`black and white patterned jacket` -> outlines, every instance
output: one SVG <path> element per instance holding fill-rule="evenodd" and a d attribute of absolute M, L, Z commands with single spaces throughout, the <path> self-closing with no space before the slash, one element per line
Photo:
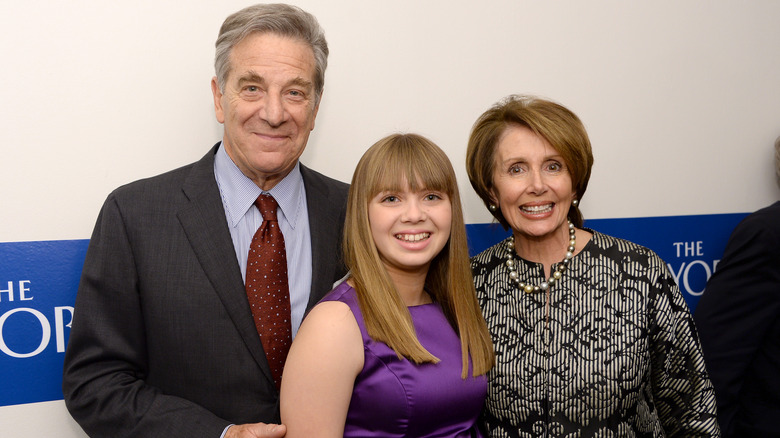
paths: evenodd
<path fill-rule="evenodd" d="M 478 298 L 495 346 L 497 366 L 488 374 L 489 384 L 484 421 L 491 437 L 719 437 L 714 390 L 705 369 L 701 349 L 691 314 L 664 261 L 650 249 L 587 229 L 593 236 L 583 250 L 572 259 L 561 280 L 550 289 L 549 319 L 545 293 L 527 294 L 509 280 L 507 239 L 471 258 Z M 542 265 L 519 259 L 514 255 L 520 280 L 537 284 L 544 282 Z"/>

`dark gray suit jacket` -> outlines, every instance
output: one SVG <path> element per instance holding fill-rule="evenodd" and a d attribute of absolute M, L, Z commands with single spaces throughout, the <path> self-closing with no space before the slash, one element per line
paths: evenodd
<path fill-rule="evenodd" d="M 213 169 L 216 146 L 200 161 L 176 170 L 118 188 L 105 200 L 89 245 L 75 306 L 75 312 L 64 364 L 63 391 L 68 410 L 90 436 L 121 437 L 218 437 L 229 423 L 279 422 L 278 398 L 261 343 L 254 326 Z M 348 186 L 300 165 L 308 203 L 312 250 L 312 287 L 308 310 L 345 274 L 340 251 Z"/>
<path fill-rule="evenodd" d="M 780 413 L 780 201 L 750 214 L 737 226 L 730 237 L 723 256 L 707 285 L 695 311 L 695 321 L 700 337 L 707 370 L 714 386 L 718 407 L 718 419 L 724 438 L 779 437 L 778 420 Z"/>

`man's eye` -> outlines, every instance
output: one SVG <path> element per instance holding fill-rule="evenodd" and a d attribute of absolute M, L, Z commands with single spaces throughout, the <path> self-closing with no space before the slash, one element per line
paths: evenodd
<path fill-rule="evenodd" d="M 306 95 L 303 91 L 297 90 L 291 90 L 287 92 L 287 94 L 291 100 L 292 99 L 296 101 L 300 101 L 305 100 L 306 96 Z"/>

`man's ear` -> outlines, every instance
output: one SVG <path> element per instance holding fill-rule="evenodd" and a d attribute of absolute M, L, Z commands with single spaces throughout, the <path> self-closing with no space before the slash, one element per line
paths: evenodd
<path fill-rule="evenodd" d="M 216 118 L 219 123 L 223 124 L 225 120 L 224 115 L 221 99 L 223 95 L 219 87 L 218 81 L 216 76 L 211 79 L 211 87 L 214 101 L 215 113 Z"/>
<path fill-rule="evenodd" d="M 316 117 L 318 113 L 319 107 L 322 100 L 322 97 L 324 93 L 324 88 L 320 95 L 318 100 L 317 98 L 317 102 L 313 110 L 313 114 L 311 127 L 310 129 L 312 132 L 315 126 Z"/>

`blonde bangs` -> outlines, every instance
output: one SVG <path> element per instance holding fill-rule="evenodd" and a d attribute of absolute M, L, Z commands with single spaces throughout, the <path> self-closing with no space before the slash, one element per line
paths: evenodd
<path fill-rule="evenodd" d="M 451 197 L 456 193 L 456 186 L 450 175 L 454 173 L 447 158 L 440 149 L 424 137 L 399 135 L 389 137 L 387 142 L 392 142 L 396 146 L 391 148 L 381 147 L 377 148 L 371 162 L 373 169 L 367 169 L 366 178 L 362 183 L 367 185 L 368 197 L 372 198 L 381 192 L 387 191 L 391 192 L 405 190 L 403 184 L 408 183 L 411 191 L 432 190 L 442 192 Z M 447 163 L 450 169 L 442 168 L 442 163 Z"/>

